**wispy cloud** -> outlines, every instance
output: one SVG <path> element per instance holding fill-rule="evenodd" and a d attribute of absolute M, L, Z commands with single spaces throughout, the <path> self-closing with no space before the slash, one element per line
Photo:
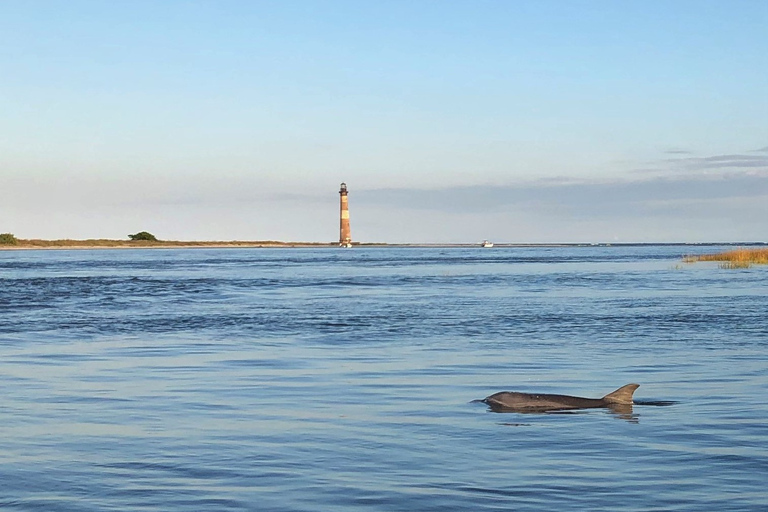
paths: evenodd
<path fill-rule="evenodd" d="M 741 172 L 726 176 L 691 176 L 637 180 L 589 181 L 564 180 L 560 182 L 551 180 L 506 186 L 472 186 L 437 189 L 382 189 L 357 192 L 361 202 L 404 208 L 429 210 L 475 212 L 491 212 L 506 209 L 534 209 L 538 211 L 583 216 L 607 215 L 632 210 L 639 214 L 658 209 L 658 205 L 679 202 L 699 202 L 768 196 L 768 175 Z"/>
<path fill-rule="evenodd" d="M 706 157 L 697 157 L 674 159 L 668 159 L 667 161 L 672 164 L 681 166 L 686 169 L 693 170 L 725 169 L 738 168 L 749 168 L 764 169 L 768 171 L 768 155 L 734 154 L 729 154 L 725 155 L 718 155 Z"/>
<path fill-rule="evenodd" d="M 741 153 L 734 153 L 703 156 L 683 156 L 690 153 L 680 150 L 672 150 L 664 152 L 669 155 L 681 155 L 676 157 L 671 157 L 643 162 L 641 166 L 636 167 L 630 174 L 635 176 L 642 175 L 646 179 L 652 176 L 669 178 L 674 177 L 697 176 L 705 174 L 711 177 L 719 176 L 726 177 L 731 174 L 740 172 L 763 173 L 768 173 L 768 154 L 758 154 L 762 153 L 768 153 L 768 147 L 759 150 L 749 151 Z"/>

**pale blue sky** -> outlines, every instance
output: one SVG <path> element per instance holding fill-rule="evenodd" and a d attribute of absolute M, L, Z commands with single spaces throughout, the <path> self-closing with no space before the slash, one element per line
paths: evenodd
<path fill-rule="evenodd" d="M 120 238 L 143 229 L 167 239 L 264 239 L 330 241 L 338 237 L 338 183 L 349 184 L 353 239 L 364 241 L 405 242 L 604 242 L 737 241 L 768 240 L 768 2 L 762 1 L 336 1 L 62 1 L 0 0 L 0 230 L 25 238 Z"/>

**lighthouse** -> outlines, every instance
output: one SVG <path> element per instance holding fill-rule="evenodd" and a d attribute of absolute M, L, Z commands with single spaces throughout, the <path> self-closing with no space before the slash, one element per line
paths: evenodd
<path fill-rule="evenodd" d="M 345 183 L 341 183 L 339 194 L 340 194 L 340 231 L 339 246 L 348 248 L 352 246 L 349 219 L 348 196 L 347 187 Z"/>

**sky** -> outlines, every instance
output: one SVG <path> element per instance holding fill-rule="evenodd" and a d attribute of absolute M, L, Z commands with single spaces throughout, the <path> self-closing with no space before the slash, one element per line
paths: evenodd
<path fill-rule="evenodd" d="M 348 184 L 352 238 L 362 242 L 415 243 L 475 243 L 487 238 L 498 243 L 733 242 L 768 240 L 768 3 L 763 0 L 695 1 L 477 0 L 295 1 L 0 0 L 0 230 L 24 238 L 123 238 L 141 230 L 169 240 L 271 240 L 328 242 L 339 239 L 339 183 Z"/>

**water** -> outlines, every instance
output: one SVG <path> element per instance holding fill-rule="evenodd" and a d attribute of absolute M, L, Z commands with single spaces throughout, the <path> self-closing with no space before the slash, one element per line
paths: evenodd
<path fill-rule="evenodd" d="M 0 251 L 0 510 L 127 511 L 507 510 L 766 510 L 768 506 L 768 267 L 724 271 L 713 264 L 681 264 L 682 253 L 715 251 L 719 248 L 643 247 L 460 249 L 253 249 Z M 560 393 L 597 398 L 628 382 L 641 383 L 631 414 L 598 409 L 568 414 L 498 414 L 471 400 L 502 390 Z"/>

